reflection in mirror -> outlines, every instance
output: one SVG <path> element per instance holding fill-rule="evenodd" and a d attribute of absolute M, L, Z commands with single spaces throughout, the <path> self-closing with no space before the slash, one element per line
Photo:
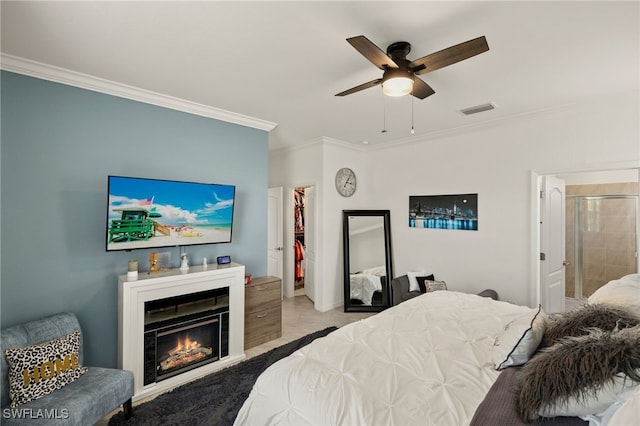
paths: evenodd
<path fill-rule="evenodd" d="M 356 311 L 380 311 L 390 306 L 391 297 L 390 292 L 390 282 L 393 277 L 391 261 L 390 229 L 389 210 L 343 210 L 344 264 L 345 312 Z"/>

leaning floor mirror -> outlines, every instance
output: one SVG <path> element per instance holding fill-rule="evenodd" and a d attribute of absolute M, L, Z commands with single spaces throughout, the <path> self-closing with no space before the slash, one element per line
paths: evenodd
<path fill-rule="evenodd" d="M 390 210 L 343 210 L 344 293 L 344 312 L 353 312 L 381 311 L 391 306 L 391 291 L 390 284 L 393 277 L 390 226 Z"/>

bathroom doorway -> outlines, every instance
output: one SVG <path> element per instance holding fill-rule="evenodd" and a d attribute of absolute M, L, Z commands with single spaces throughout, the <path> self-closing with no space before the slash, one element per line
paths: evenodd
<path fill-rule="evenodd" d="M 581 304 L 599 288 L 608 282 L 638 271 L 638 213 L 639 201 L 638 174 L 637 170 L 603 174 L 583 174 L 562 176 L 566 184 L 566 246 L 565 293 L 569 305 Z"/>
<path fill-rule="evenodd" d="M 542 304 L 545 310 L 554 306 L 561 308 L 548 312 L 563 311 L 584 303 L 587 298 L 600 287 L 610 281 L 640 271 L 638 254 L 640 245 L 638 234 L 640 230 L 640 170 L 636 168 L 602 171 L 582 171 L 559 173 L 532 172 L 532 218 L 532 252 L 537 254 L 532 258 L 533 287 L 533 299 Z M 544 239 L 549 227 L 543 228 L 544 213 L 549 200 L 544 191 L 544 183 L 547 177 L 552 177 L 562 182 L 564 191 L 562 226 L 554 228 L 553 237 L 562 241 L 560 252 L 547 252 Z M 561 290 L 551 293 L 546 281 L 544 265 L 551 262 L 561 265 Z"/>

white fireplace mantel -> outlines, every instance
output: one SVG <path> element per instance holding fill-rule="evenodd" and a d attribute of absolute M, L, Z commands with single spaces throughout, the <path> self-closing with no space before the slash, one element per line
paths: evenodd
<path fill-rule="evenodd" d="M 236 363 L 245 359 L 244 348 L 244 266 L 232 263 L 227 265 L 192 266 L 187 272 L 176 269 L 149 274 L 140 272 L 137 280 L 132 280 L 125 275 L 119 276 L 118 289 L 118 367 L 134 372 L 134 401 L 147 397 L 153 396 Z M 143 346 L 144 328 L 144 302 L 225 287 L 229 287 L 229 355 L 216 361 L 161 381 L 144 386 L 143 379 L 144 350 Z"/>

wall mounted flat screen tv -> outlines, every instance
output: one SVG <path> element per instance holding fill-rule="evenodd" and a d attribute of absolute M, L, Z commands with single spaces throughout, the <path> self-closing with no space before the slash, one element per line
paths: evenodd
<path fill-rule="evenodd" d="M 115 176 L 108 176 L 108 209 L 106 229 L 106 250 L 110 251 L 220 243 L 230 243 L 232 235 L 235 186 L 226 185 Z"/>

